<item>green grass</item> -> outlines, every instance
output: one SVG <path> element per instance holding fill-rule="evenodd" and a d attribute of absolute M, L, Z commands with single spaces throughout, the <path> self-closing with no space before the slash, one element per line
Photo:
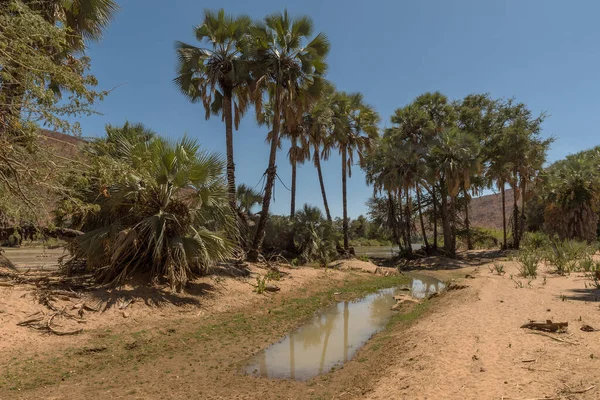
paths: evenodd
<path fill-rule="evenodd" d="M 27 390 L 59 383 L 73 378 L 71 371 L 77 371 L 76 375 L 85 376 L 92 382 L 94 374 L 108 368 L 112 370 L 127 370 L 159 358 L 172 358 L 182 353 L 192 351 L 198 363 L 202 364 L 202 352 L 196 350 L 206 346 L 213 351 L 226 350 L 229 344 L 236 343 L 249 337 L 274 340 L 307 320 L 318 310 L 334 302 L 359 298 L 384 288 L 408 284 L 409 278 L 402 276 L 368 276 L 350 273 L 343 282 L 326 290 L 308 296 L 308 288 L 300 288 L 293 294 L 299 297 L 287 298 L 273 298 L 264 305 L 266 312 L 249 313 L 241 312 L 234 312 L 220 316 L 215 323 L 208 323 L 208 319 L 203 323 L 174 320 L 152 330 L 141 330 L 118 334 L 106 329 L 88 332 L 90 337 L 85 346 L 70 348 L 61 352 L 41 354 L 29 359 L 21 360 L 15 357 L 6 367 L 0 369 L 0 389 Z M 89 354 L 82 353 L 83 348 L 107 347 L 106 351 Z M 232 359 L 231 362 L 236 362 L 240 359 Z"/>

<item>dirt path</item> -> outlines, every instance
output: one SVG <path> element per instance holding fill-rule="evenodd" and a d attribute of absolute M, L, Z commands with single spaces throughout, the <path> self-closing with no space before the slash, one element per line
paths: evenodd
<path fill-rule="evenodd" d="M 464 281 L 470 288 L 447 294 L 438 311 L 425 316 L 405 332 L 397 332 L 395 338 L 400 345 L 394 350 L 403 352 L 404 357 L 386 370 L 368 395 L 370 399 L 404 398 L 415 399 L 600 399 L 600 332 L 584 332 L 579 329 L 585 324 L 600 329 L 600 308 L 596 298 L 600 293 L 586 288 L 586 279 L 580 274 L 562 277 L 544 273 L 529 285 L 527 280 L 516 278 L 518 272 L 514 263 L 505 263 L 507 271 L 503 277 L 493 274 L 484 265 L 474 277 Z M 569 322 L 568 334 L 555 335 L 566 341 L 560 342 L 547 337 L 531 333 L 519 327 L 530 319 Z M 524 285 L 523 289 L 510 278 L 511 274 Z"/>

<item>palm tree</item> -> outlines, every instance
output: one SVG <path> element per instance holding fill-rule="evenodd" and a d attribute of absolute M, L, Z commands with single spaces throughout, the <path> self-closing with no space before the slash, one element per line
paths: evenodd
<path fill-rule="evenodd" d="M 205 272 L 209 264 L 229 258 L 233 247 L 228 238 L 234 236 L 237 230 L 235 215 L 228 204 L 226 186 L 223 177 L 223 163 L 218 156 L 202 152 L 194 140 L 185 137 L 173 144 L 160 139 L 151 140 L 144 145 L 127 146 L 125 142 L 119 142 L 117 146 L 125 145 L 117 153 L 116 161 L 130 163 L 144 155 L 148 162 L 143 169 L 129 176 L 123 181 L 110 186 L 104 196 L 97 196 L 95 202 L 100 210 L 85 223 L 88 231 L 77 239 L 74 259 L 84 259 L 101 283 L 112 285 L 120 284 L 134 272 L 149 272 L 151 277 L 159 279 L 165 276 L 173 290 L 181 290 L 193 275 Z"/>
<path fill-rule="evenodd" d="M 438 135 L 438 141 L 432 149 L 432 157 L 435 161 L 440 174 L 440 181 L 442 185 L 442 211 L 446 216 L 444 220 L 444 247 L 449 256 L 454 256 L 456 251 L 455 239 L 456 235 L 455 202 L 457 196 L 461 190 L 469 190 L 471 183 L 471 177 L 479 171 L 480 167 L 478 143 L 474 136 L 457 129 L 449 129 Z"/>
<path fill-rule="evenodd" d="M 217 13 L 205 9 L 202 23 L 193 29 L 196 39 L 211 48 L 202 48 L 176 41 L 176 48 L 178 59 L 178 74 L 174 81 L 179 89 L 193 102 L 202 102 L 206 113 L 206 120 L 212 114 L 221 116 L 225 123 L 228 191 L 231 208 L 236 209 L 234 152 L 233 145 L 233 128 L 238 129 L 240 120 L 247 108 L 249 73 L 249 62 L 243 58 L 243 48 L 248 38 L 248 31 L 252 22 L 250 18 L 244 15 L 235 17 L 226 14 L 222 8 Z"/>
<path fill-rule="evenodd" d="M 371 148 L 372 142 L 378 138 L 378 127 L 379 117 L 372 107 L 365 104 L 360 93 L 347 94 L 339 91 L 333 102 L 333 132 L 329 139 L 328 145 L 337 148 L 341 156 L 342 166 L 343 221 L 344 243 L 344 248 L 347 252 L 349 247 L 347 204 L 347 178 L 351 176 L 351 167 L 354 161 L 354 153 L 356 152 L 362 165 L 366 151 Z"/>
<path fill-rule="evenodd" d="M 248 258 L 252 261 L 256 261 L 262 245 L 276 174 L 276 157 L 282 118 L 289 122 L 302 116 L 292 106 L 300 103 L 302 111 L 320 91 L 322 84 L 322 77 L 326 70 L 325 58 L 329 50 L 329 42 L 322 32 L 309 41 L 313 31 L 313 21 L 308 17 L 291 18 L 286 10 L 282 13 L 278 13 L 267 16 L 264 21 L 255 25 L 252 29 L 252 39 L 251 52 L 254 63 L 254 97 L 257 113 L 261 112 L 263 94 L 267 92 L 273 105 L 273 120 L 271 132 L 271 142 L 262 209 L 251 251 Z"/>
<path fill-rule="evenodd" d="M 239 184 L 236 191 L 237 201 L 237 209 L 241 212 L 248 216 L 252 216 L 253 214 L 252 209 L 262 203 L 262 196 L 252 188 L 244 184 Z"/>
<path fill-rule="evenodd" d="M 335 89 L 332 84 L 326 83 L 323 88 L 323 91 L 319 99 L 305 116 L 303 125 L 306 133 L 308 135 L 309 147 L 312 146 L 312 159 L 317 172 L 326 215 L 329 222 L 332 222 L 332 219 L 327 199 L 321 165 L 321 160 L 327 160 L 329 156 L 329 148 L 326 146 L 327 140 L 332 128 L 333 119 L 332 103 L 335 93 Z M 320 148 L 323 148 L 323 153 Z"/>

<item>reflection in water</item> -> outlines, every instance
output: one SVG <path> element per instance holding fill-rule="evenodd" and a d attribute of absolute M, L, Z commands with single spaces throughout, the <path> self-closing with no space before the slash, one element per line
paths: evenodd
<path fill-rule="evenodd" d="M 291 333 L 282 340 L 256 355 L 246 369 L 248 373 L 266 377 L 304 380 L 326 372 L 336 365 L 343 364 L 352 358 L 357 350 L 374 334 L 384 328 L 388 320 L 395 313 L 390 309 L 395 302 L 393 295 L 400 291 L 396 289 L 385 289 L 354 302 L 344 301 L 326 308 L 310 322 Z M 411 292 L 414 297 L 422 298 L 444 288 L 444 284 L 428 276 L 414 276 L 411 285 Z"/>

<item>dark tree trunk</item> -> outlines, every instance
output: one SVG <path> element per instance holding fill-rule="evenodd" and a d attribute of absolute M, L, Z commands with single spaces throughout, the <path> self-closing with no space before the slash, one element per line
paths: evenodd
<path fill-rule="evenodd" d="M 233 117 L 232 112 L 232 97 L 230 91 L 225 91 L 223 98 L 223 112 L 225 121 L 226 133 L 226 146 L 227 168 L 228 195 L 231 208 L 235 210 L 237 207 L 235 177 L 234 150 L 233 149 L 233 125 L 232 121 Z"/>
<path fill-rule="evenodd" d="M 325 187 L 321 167 L 320 158 L 320 154 L 318 146 L 315 146 L 315 164 L 318 174 L 319 181 L 325 210 L 328 222 L 332 222 L 332 219 L 328 204 Z"/>
<path fill-rule="evenodd" d="M 515 249 L 519 249 L 520 242 L 519 223 L 518 195 L 518 186 L 516 183 L 513 187 L 513 245 Z"/>
<path fill-rule="evenodd" d="M 347 149 L 345 144 L 341 144 L 342 160 L 342 180 L 343 202 L 343 232 L 344 250 L 348 251 L 349 247 L 349 235 L 348 228 L 347 205 Z"/>
<path fill-rule="evenodd" d="M 520 235 L 520 238 L 522 238 L 525 231 L 525 203 L 526 191 L 527 187 L 526 186 L 526 182 L 523 182 L 521 186 L 521 206 L 520 227 L 519 231 Z"/>
<path fill-rule="evenodd" d="M 291 157 L 292 171 L 291 194 L 291 204 L 290 216 L 292 219 L 295 215 L 296 203 L 295 205 L 296 199 L 296 188 L 297 168 L 297 164 L 295 154 L 296 140 L 294 137 L 292 140 L 292 148 L 294 152 Z"/>
<path fill-rule="evenodd" d="M 502 184 L 501 189 L 502 210 L 503 230 L 503 249 L 507 249 L 507 236 L 506 215 L 505 194 L 505 189 L 504 184 Z"/>
<path fill-rule="evenodd" d="M 268 167 L 266 171 L 267 176 L 263 200 L 261 213 L 253 242 L 252 248 L 248 255 L 249 261 L 254 262 L 258 261 L 258 257 L 262 247 L 269 210 L 274 185 L 276 176 L 276 158 L 278 146 L 281 113 L 280 106 L 280 88 L 276 86 L 275 103 L 275 107 L 273 120 L 272 137 Z"/>
<path fill-rule="evenodd" d="M 398 223 L 396 216 L 395 209 L 395 204 L 391 193 L 389 191 L 388 193 L 388 199 L 390 219 L 390 224 L 392 229 L 392 233 L 395 243 L 401 248 L 402 246 L 400 238 L 400 236 L 397 229 Z"/>
<path fill-rule="evenodd" d="M 438 223 L 437 225 L 438 219 L 437 199 L 435 185 L 434 183 L 432 186 L 432 194 L 433 216 L 433 249 L 437 251 L 438 245 Z"/>
<path fill-rule="evenodd" d="M 429 248 L 428 238 L 427 237 L 425 228 L 424 219 L 422 212 L 422 208 L 421 197 L 420 188 L 418 184 L 415 185 L 416 193 L 418 210 L 420 222 L 421 229 L 425 248 L 427 251 Z"/>
<path fill-rule="evenodd" d="M 465 224 L 467 240 L 467 247 L 468 251 L 473 249 L 473 245 L 472 243 L 470 227 L 469 212 L 470 197 L 466 190 L 464 191 L 465 201 Z"/>
<path fill-rule="evenodd" d="M 405 195 L 406 196 L 405 215 L 406 222 L 405 226 L 406 232 L 407 250 L 407 254 L 409 257 L 412 256 L 412 241 L 411 234 L 412 222 L 410 206 L 410 192 L 407 187 Z"/>
<path fill-rule="evenodd" d="M 453 248 L 451 220 L 450 212 L 450 208 L 448 200 L 448 196 L 445 189 L 445 183 L 442 181 L 440 185 L 441 189 L 441 205 L 442 203 L 441 215 L 443 228 L 444 242 L 444 249 L 448 256 L 453 256 L 455 253 L 455 249 Z"/>

